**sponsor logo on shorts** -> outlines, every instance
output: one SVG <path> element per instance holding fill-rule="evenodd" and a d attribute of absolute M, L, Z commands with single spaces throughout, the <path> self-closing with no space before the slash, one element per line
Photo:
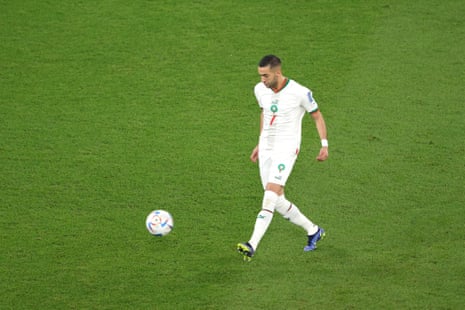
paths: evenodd
<path fill-rule="evenodd" d="M 285 170 L 285 165 L 283 164 L 279 164 L 278 167 L 279 172 L 283 172 L 281 171 Z"/>

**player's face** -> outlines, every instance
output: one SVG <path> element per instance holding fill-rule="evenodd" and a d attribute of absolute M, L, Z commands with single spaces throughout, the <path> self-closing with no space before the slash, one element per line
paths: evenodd
<path fill-rule="evenodd" d="M 258 67 L 258 72 L 261 78 L 261 82 L 263 82 L 267 88 L 277 88 L 278 84 L 278 68 L 272 69 L 268 66 L 266 67 Z"/>

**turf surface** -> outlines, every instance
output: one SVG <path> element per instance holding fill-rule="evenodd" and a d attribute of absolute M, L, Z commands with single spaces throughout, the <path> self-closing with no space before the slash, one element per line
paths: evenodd
<path fill-rule="evenodd" d="M 315 306 L 324 309 L 460 309 L 465 303 L 465 231 L 464 96 L 465 4 L 457 0 L 394 1 L 192 1 L 23 1 L 0 1 L 0 309 L 308 309 Z M 329 129 L 330 159 L 322 164 L 315 161 L 319 143 L 311 118 L 305 119 L 303 148 L 285 194 L 328 233 L 316 252 L 304 253 L 305 233 L 276 216 L 253 261 L 245 264 L 235 252 L 235 243 L 248 240 L 262 199 L 257 167 L 247 159 L 257 141 L 259 112 L 251 91 L 258 79 L 256 67 L 259 58 L 272 52 L 283 58 L 285 74 L 311 88 L 325 116 Z M 152 238 L 144 228 L 144 219 L 151 209 L 168 209 L 175 218 L 175 230 L 165 238 Z"/>

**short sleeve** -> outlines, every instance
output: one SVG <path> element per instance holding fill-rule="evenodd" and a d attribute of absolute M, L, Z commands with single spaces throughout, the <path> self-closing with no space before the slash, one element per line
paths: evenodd
<path fill-rule="evenodd" d="M 264 87 L 263 83 L 259 83 L 255 86 L 254 90 L 254 94 L 257 102 L 261 109 L 262 108 L 263 108 L 261 100 L 261 98 L 266 90 L 265 85 Z"/>
<path fill-rule="evenodd" d="M 317 103 L 313 97 L 313 95 L 312 91 L 307 88 L 303 87 L 301 98 L 302 105 L 305 109 L 307 112 L 311 113 L 315 112 L 319 109 Z"/>

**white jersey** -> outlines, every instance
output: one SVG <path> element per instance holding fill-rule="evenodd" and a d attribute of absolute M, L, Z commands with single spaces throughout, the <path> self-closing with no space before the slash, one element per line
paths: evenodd
<path fill-rule="evenodd" d="M 268 88 L 261 82 L 255 86 L 254 92 L 259 105 L 263 111 L 263 125 L 259 143 L 259 148 L 261 152 L 273 152 L 284 153 L 293 152 L 298 153 L 300 148 L 301 138 L 302 119 L 306 112 L 314 112 L 318 110 L 317 102 L 313 99 L 312 92 L 307 88 L 292 80 L 288 80 L 286 84 L 281 90 L 276 93 L 272 89 Z"/>

